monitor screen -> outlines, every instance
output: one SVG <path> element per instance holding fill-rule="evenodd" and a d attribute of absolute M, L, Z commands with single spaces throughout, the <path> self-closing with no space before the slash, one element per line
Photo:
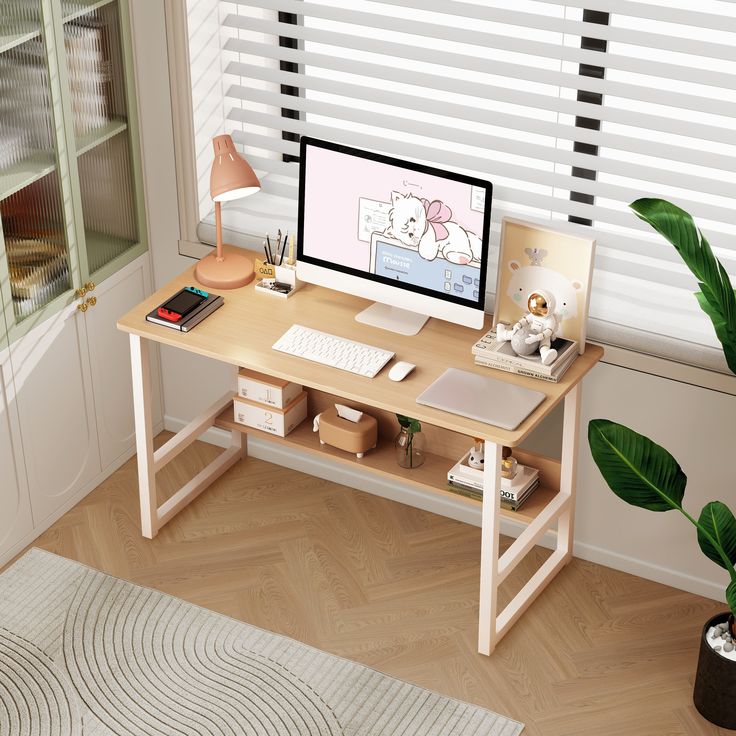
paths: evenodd
<path fill-rule="evenodd" d="M 489 182 L 467 176 L 313 139 L 303 138 L 301 146 L 300 196 L 298 256 L 300 261 L 482 310 L 484 306 L 492 188 Z"/>

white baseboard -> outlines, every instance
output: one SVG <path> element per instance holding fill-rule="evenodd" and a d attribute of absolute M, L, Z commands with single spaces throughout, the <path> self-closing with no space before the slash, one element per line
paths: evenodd
<path fill-rule="evenodd" d="M 466 523 L 481 526 L 481 508 L 469 508 L 461 502 L 448 498 L 429 498 L 420 491 L 402 484 L 362 473 L 358 468 L 354 469 L 255 437 L 248 436 L 248 452 L 250 456 L 299 471 Z M 725 601 L 725 586 L 713 581 L 702 580 L 675 570 L 623 555 L 617 552 L 595 546 L 585 542 L 575 541 L 573 546 L 574 556 L 592 562 L 702 596 L 718 600 Z M 230 445 L 230 432 L 217 428 L 211 428 L 199 438 L 211 444 L 225 448 Z M 526 527 L 507 518 L 501 518 L 501 533 L 514 538 Z M 166 415 L 164 419 L 165 430 L 177 432 L 188 423 Z M 540 545 L 553 550 L 557 536 L 548 532 L 540 541 Z"/>
<path fill-rule="evenodd" d="M 690 593 L 725 602 L 725 593 L 726 583 L 720 583 L 706 580 L 685 574 L 677 570 L 660 566 L 650 562 L 646 562 L 620 553 L 583 542 L 575 541 L 573 549 L 576 557 L 679 589 Z"/>

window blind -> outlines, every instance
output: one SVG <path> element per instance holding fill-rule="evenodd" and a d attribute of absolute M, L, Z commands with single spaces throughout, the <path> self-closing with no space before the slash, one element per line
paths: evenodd
<path fill-rule="evenodd" d="M 273 212 L 293 212 L 298 190 L 298 137 L 305 134 L 481 176 L 494 183 L 492 240 L 487 291 L 494 292 L 501 217 L 525 217 L 587 235 L 593 231 L 598 243 L 591 304 L 591 334 L 598 339 L 715 368 L 723 365 L 713 331 L 691 294 L 698 286 L 675 252 L 631 213 L 627 204 L 643 195 L 670 199 L 693 214 L 731 275 L 736 273 L 736 139 L 736 5 L 716 0 L 685 1 L 575 0 L 566 3 L 529 0 L 241 0 L 217 3 L 217 36 L 190 25 L 190 56 L 194 59 L 218 45 L 221 97 L 193 81 L 194 115 L 220 99 L 222 123 L 262 178 L 263 194 L 228 215 L 229 228 L 247 230 L 248 212 L 269 206 Z M 211 208 L 206 188 L 210 131 L 204 125 L 198 142 L 203 218 Z"/>

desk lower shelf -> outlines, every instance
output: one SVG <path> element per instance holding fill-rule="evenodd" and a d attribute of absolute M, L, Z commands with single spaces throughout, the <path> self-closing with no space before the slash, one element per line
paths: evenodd
<path fill-rule="evenodd" d="M 231 431 L 237 431 L 298 449 L 311 454 L 330 458 L 336 462 L 354 467 L 359 467 L 366 472 L 385 478 L 397 479 L 429 493 L 449 498 L 472 507 L 481 507 L 481 502 L 447 491 L 447 472 L 455 461 L 439 455 L 427 453 L 424 464 L 418 468 L 404 469 L 396 463 L 394 445 L 385 441 L 359 459 L 354 455 L 329 446 L 320 444 L 317 433 L 313 433 L 311 420 L 307 419 L 286 437 L 275 436 L 257 429 L 241 425 L 233 420 L 233 406 L 229 406 L 218 415 L 214 426 Z M 501 509 L 502 516 L 526 524 L 530 524 L 558 493 L 541 485 L 517 512 Z"/>

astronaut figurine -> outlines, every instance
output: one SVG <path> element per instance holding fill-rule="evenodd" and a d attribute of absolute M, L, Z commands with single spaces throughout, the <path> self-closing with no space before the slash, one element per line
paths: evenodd
<path fill-rule="evenodd" d="M 513 349 L 519 356 L 528 356 L 539 350 L 542 365 L 551 365 L 557 357 L 557 351 L 551 347 L 552 340 L 556 339 L 559 328 L 559 319 L 555 312 L 556 303 L 553 294 L 542 290 L 536 290 L 530 294 L 527 304 L 529 312 L 523 317 L 511 328 L 499 323 L 496 329 L 497 338 L 501 340 L 510 341 Z"/>

